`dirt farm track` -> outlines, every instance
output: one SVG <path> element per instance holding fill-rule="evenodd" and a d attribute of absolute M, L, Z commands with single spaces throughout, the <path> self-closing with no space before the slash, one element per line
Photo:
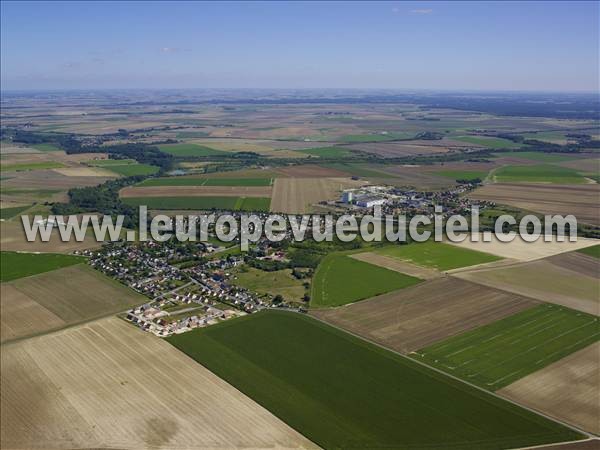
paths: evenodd
<path fill-rule="evenodd" d="M 120 319 L 113 317 L 41 337 L 2 346 L 1 421 L 1 445 L 2 449 L 143 448 L 217 448 L 314 447 L 314 445 L 259 405 L 164 341 L 131 326 Z"/>

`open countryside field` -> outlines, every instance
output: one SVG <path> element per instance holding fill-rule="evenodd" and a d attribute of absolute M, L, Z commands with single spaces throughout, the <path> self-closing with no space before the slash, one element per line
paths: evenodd
<path fill-rule="evenodd" d="M 67 325 L 89 320 L 123 311 L 132 306 L 146 302 L 147 298 L 85 265 L 75 265 L 2 284 L 3 294 L 1 299 L 2 341 L 33 335 L 56 328 L 56 320 L 50 323 L 43 321 L 49 312 L 61 321 L 60 325 Z"/>
<path fill-rule="evenodd" d="M 149 178 L 136 185 L 139 186 L 221 186 L 271 186 L 274 180 L 270 178 L 215 178 L 199 177 L 177 176 L 173 177 Z"/>
<path fill-rule="evenodd" d="M 241 196 L 248 197 L 271 197 L 272 188 L 269 186 L 231 186 L 227 185 L 221 186 L 168 186 L 160 185 L 158 186 L 132 186 L 122 189 L 119 194 L 123 198 L 138 197 L 216 197 L 228 197 L 226 196 L 237 197 Z"/>
<path fill-rule="evenodd" d="M 442 276 L 442 273 L 436 270 L 420 266 L 403 261 L 393 257 L 381 255 L 373 252 L 362 252 L 350 255 L 351 258 L 398 272 L 425 280 L 432 279 Z"/>
<path fill-rule="evenodd" d="M 164 449 L 239 448 L 264 448 L 274 446 L 284 448 L 315 447 L 312 443 L 234 388 L 162 340 L 143 332 L 116 318 L 109 318 L 59 332 L 2 347 L 1 442 L 3 448 L 55 449 L 88 448 L 158 448 Z"/>
<path fill-rule="evenodd" d="M 303 285 L 303 280 L 300 280 L 291 275 L 291 269 L 286 269 L 274 271 L 265 271 L 250 267 L 246 269 L 237 271 L 232 282 L 233 284 L 250 290 L 259 294 L 267 294 L 271 296 L 281 295 L 287 301 L 293 301 L 298 302 L 302 300 L 306 290 Z"/>
<path fill-rule="evenodd" d="M 596 245 L 588 247 L 578 250 L 578 252 L 597 258 L 600 258 L 600 245 Z"/>
<path fill-rule="evenodd" d="M 549 258 L 488 269 L 484 268 L 456 273 L 452 275 L 480 284 L 500 289 L 543 301 L 554 303 L 591 314 L 600 315 L 600 287 L 597 261 L 592 257 L 578 253 L 574 254 L 567 253 Z"/>
<path fill-rule="evenodd" d="M 118 165 L 113 165 L 104 166 L 105 168 L 119 175 L 127 177 L 132 176 L 147 175 L 151 175 L 159 171 L 159 167 L 146 164 L 130 164 Z"/>
<path fill-rule="evenodd" d="M 218 150 L 202 145 L 195 144 L 189 143 L 183 144 L 166 144 L 158 146 L 161 151 L 165 152 L 177 157 L 178 156 L 187 157 L 194 156 L 198 157 L 211 156 L 226 155 L 229 153 L 222 151 Z"/>
<path fill-rule="evenodd" d="M 122 200 L 129 205 L 135 206 L 146 205 L 149 209 L 160 210 L 208 210 L 215 209 L 241 211 L 268 211 L 271 203 L 271 199 L 267 197 L 249 197 L 227 196 L 188 196 L 184 197 L 127 197 Z"/>
<path fill-rule="evenodd" d="M 502 148 L 507 149 L 514 149 L 524 147 L 527 145 L 516 143 L 507 139 L 493 137 L 483 136 L 452 136 L 453 141 L 454 140 L 487 148 L 498 149 Z"/>
<path fill-rule="evenodd" d="M 580 438 L 578 434 L 548 420 L 417 364 L 410 360 L 360 340 L 306 316 L 282 312 L 268 311 L 171 337 L 168 341 L 279 417 L 322 448 L 437 448 L 451 446 L 456 449 L 477 447 L 481 449 L 512 448 Z"/>
<path fill-rule="evenodd" d="M 338 198 L 342 190 L 347 188 L 360 186 L 363 183 L 350 180 L 349 178 L 277 178 L 274 183 L 273 188 L 273 196 L 271 204 L 271 211 L 276 212 L 294 214 L 307 213 L 312 211 L 311 205 L 317 204 L 321 201 L 334 200 Z"/>
<path fill-rule="evenodd" d="M 581 222 L 600 225 L 600 205 L 597 200 L 600 195 L 600 185 L 596 184 L 577 185 L 569 186 L 564 185 L 522 184 L 512 183 L 510 184 L 492 184 L 483 186 L 469 193 L 467 197 L 478 200 L 485 200 L 516 207 L 545 214 L 558 214 L 562 215 L 573 214 Z"/>
<path fill-rule="evenodd" d="M 600 319 L 594 316 L 552 304 L 542 304 L 476 329 L 453 337 L 422 349 L 414 353 L 413 357 L 432 366 L 484 388 L 494 391 L 506 386 L 572 353 L 600 340 Z"/>
<path fill-rule="evenodd" d="M 544 165 L 513 166 L 502 167 L 496 170 L 493 175 L 494 181 L 501 183 L 523 183 L 527 182 L 538 183 L 567 184 L 583 184 L 587 183 L 586 179 L 576 170 L 555 165 L 546 164 Z"/>
<path fill-rule="evenodd" d="M 600 343 L 596 342 L 560 360 L 517 381 L 498 391 L 500 395 L 595 434 L 600 434 L 600 377 Z"/>
<path fill-rule="evenodd" d="M 0 210 L 0 219 L 5 220 L 12 218 L 18 215 L 32 206 L 30 205 L 22 205 L 24 206 L 20 206 L 2 207 Z"/>
<path fill-rule="evenodd" d="M 437 243 L 432 241 L 428 241 L 423 243 L 417 243 L 406 245 L 393 245 L 374 250 L 374 252 L 378 254 L 395 258 L 422 266 L 436 269 L 442 271 L 487 263 L 502 259 L 496 256 L 478 251 L 453 246 L 443 243 Z"/>
<path fill-rule="evenodd" d="M 513 259 L 521 261 L 529 261 L 543 258 L 580 249 L 584 252 L 586 248 L 597 246 L 597 240 L 580 237 L 574 242 L 569 241 L 568 235 L 563 242 L 559 242 L 556 236 L 552 236 L 552 240 L 547 242 L 542 238 L 534 242 L 526 242 L 518 236 L 509 243 L 505 243 L 498 240 L 495 234 L 492 234 L 490 242 L 485 242 L 482 235 L 479 236 L 479 241 L 473 243 L 469 238 L 461 242 L 456 242 L 447 241 L 447 244 L 478 251 L 483 252 L 505 258 Z"/>
<path fill-rule="evenodd" d="M 50 271 L 84 262 L 86 258 L 77 256 L 47 253 L 45 254 L 33 254 L 2 251 L 0 254 L 0 264 L 2 268 L 0 276 L 0 282 L 8 281 Z"/>
<path fill-rule="evenodd" d="M 344 254 L 330 254 L 321 261 L 315 273 L 312 284 L 311 307 L 330 307 L 343 305 L 361 300 L 413 285 L 421 281 L 420 279 L 354 259 Z"/>
<path fill-rule="evenodd" d="M 534 306 L 536 302 L 517 295 L 448 277 L 433 280 L 405 289 L 378 296 L 372 299 L 339 308 L 323 310 L 313 310 L 309 313 L 336 326 L 357 334 L 391 349 L 406 354 L 476 327 L 487 324 Z"/>
<path fill-rule="evenodd" d="M 31 171 L 35 171 L 39 170 L 61 168 L 66 166 L 62 164 L 57 162 L 30 162 L 32 163 L 8 164 L 2 164 L 0 167 L 0 171 L 3 172 Z"/>

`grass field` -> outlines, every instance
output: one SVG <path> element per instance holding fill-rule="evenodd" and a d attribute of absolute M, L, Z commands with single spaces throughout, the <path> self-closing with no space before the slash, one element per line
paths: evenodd
<path fill-rule="evenodd" d="M 368 343 L 303 315 L 283 312 L 268 311 L 167 338 L 169 342 L 272 412 L 284 421 L 323 448 L 476 448 L 481 449 L 512 448 L 580 438 L 578 434 L 546 419 L 424 367 L 410 360 Z"/>
<path fill-rule="evenodd" d="M 547 164 L 542 165 L 526 166 L 509 166 L 498 168 L 494 174 L 494 179 L 499 182 L 533 182 L 562 184 L 578 184 L 585 183 L 585 178 L 579 174 L 576 170 L 559 166 Z"/>
<path fill-rule="evenodd" d="M 164 177 L 147 179 L 138 184 L 138 186 L 270 186 L 273 182 L 272 178 L 215 178 L 174 176 L 176 177 Z"/>
<path fill-rule="evenodd" d="M 315 274 L 313 281 L 311 301 L 311 306 L 318 307 L 329 307 L 343 305 L 413 285 L 421 281 L 420 279 L 357 260 L 343 254 L 332 254 L 325 257 L 319 265 Z"/>
<path fill-rule="evenodd" d="M 566 356 L 595 342 L 600 340 L 600 320 L 594 316 L 560 306 L 548 304 L 543 304 L 514 315 L 438 343 L 415 352 L 414 357 L 446 372 L 489 390 L 497 390 Z"/>
<path fill-rule="evenodd" d="M 301 301 L 305 293 L 305 289 L 303 285 L 303 280 L 300 280 L 291 275 L 291 270 L 287 269 L 274 271 L 265 271 L 250 267 L 247 270 L 235 272 L 236 277 L 232 282 L 233 284 L 250 290 L 260 294 L 268 294 L 272 296 L 278 295 L 282 295 L 285 300 L 290 301 Z"/>
<path fill-rule="evenodd" d="M 466 180 L 477 179 L 484 180 L 489 172 L 483 171 L 456 170 L 441 170 L 443 171 L 433 172 L 437 175 L 442 176 L 456 180 Z"/>
<path fill-rule="evenodd" d="M 0 255 L 2 269 L 0 273 L 0 281 L 4 282 L 37 274 L 50 271 L 84 262 L 85 258 L 77 256 L 45 253 L 46 254 L 22 253 L 2 251 Z"/>
<path fill-rule="evenodd" d="M 199 157 L 206 156 L 231 155 L 231 152 L 227 152 L 219 150 L 214 149 L 206 146 L 195 144 L 166 144 L 158 146 L 161 151 L 168 153 L 174 156 L 201 156 Z"/>
<path fill-rule="evenodd" d="M 92 160 L 85 162 L 89 165 L 100 167 L 110 166 L 117 165 L 122 165 L 137 164 L 137 161 L 133 159 L 100 159 L 98 160 Z"/>
<path fill-rule="evenodd" d="M 3 220 L 9 219 L 13 217 L 30 208 L 33 205 L 24 205 L 26 206 L 22 206 L 5 208 L 0 209 L 0 219 L 5 219 Z"/>
<path fill-rule="evenodd" d="M 523 144 L 518 144 L 512 141 L 506 139 L 482 136 L 454 136 L 450 138 L 453 140 L 469 143 L 486 147 L 494 149 L 499 148 L 514 149 L 523 147 L 527 146 Z"/>
<path fill-rule="evenodd" d="M 374 169 L 357 164 L 349 163 L 330 163 L 328 164 L 323 164 L 323 168 L 324 167 L 345 172 L 351 175 L 356 176 L 362 177 L 385 178 L 393 178 L 394 175 Z"/>
<path fill-rule="evenodd" d="M 395 140 L 402 139 L 411 139 L 415 137 L 414 133 L 407 133 L 398 133 L 376 134 L 355 134 L 342 136 L 340 139 L 341 142 L 350 143 L 382 142 Z"/>
<path fill-rule="evenodd" d="M 431 241 L 427 242 L 407 245 L 394 245 L 375 250 L 374 252 L 382 255 L 394 257 L 408 262 L 426 267 L 431 267 L 442 271 L 481 264 L 498 260 L 502 258 L 486 253 L 457 247 L 443 243 L 438 243 Z"/>
<path fill-rule="evenodd" d="M 552 163 L 569 161 L 573 160 L 577 158 L 567 154 L 559 153 L 536 152 L 530 151 L 532 152 L 525 152 L 495 153 L 494 156 L 499 157 L 516 157 L 524 159 L 533 161 L 537 161 L 545 163 Z"/>
<path fill-rule="evenodd" d="M 60 168 L 64 168 L 66 166 L 64 164 L 56 162 L 34 162 L 30 163 L 4 164 L 0 165 L 0 171 L 4 172 L 15 171 L 43 170 L 48 169 Z"/>
<path fill-rule="evenodd" d="M 348 158 L 356 155 L 349 149 L 342 147 L 329 146 L 329 147 L 309 148 L 309 149 L 298 150 L 299 152 L 314 156 L 317 156 L 323 158 Z"/>
<path fill-rule="evenodd" d="M 61 149 L 51 144 L 44 143 L 42 144 L 35 144 L 30 146 L 30 147 L 41 151 L 50 152 L 57 151 L 61 151 Z"/>
<path fill-rule="evenodd" d="M 578 252 L 597 258 L 600 258 L 600 245 L 596 245 L 596 246 L 589 247 L 582 249 L 578 250 Z"/>
<path fill-rule="evenodd" d="M 206 210 L 215 209 L 245 211 L 268 211 L 272 199 L 264 197 L 229 197 L 207 196 L 205 197 L 130 197 L 121 199 L 123 202 L 133 206 L 145 205 L 150 209 L 173 210 L 183 209 L 184 210 Z"/>
<path fill-rule="evenodd" d="M 146 175 L 150 175 L 154 174 L 158 172 L 159 168 L 156 166 L 145 164 L 133 164 L 129 163 L 120 165 L 115 164 L 105 165 L 106 169 L 126 177 L 131 176 Z"/>

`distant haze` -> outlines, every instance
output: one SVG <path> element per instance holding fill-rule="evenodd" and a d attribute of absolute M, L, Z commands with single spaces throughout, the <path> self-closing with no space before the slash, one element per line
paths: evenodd
<path fill-rule="evenodd" d="M 383 88 L 397 89 L 552 91 L 599 91 L 599 2 L 593 2 L 274 2 L 119 2 L 3 2 L 1 9 L 1 86 L 3 90 L 134 88 Z"/>

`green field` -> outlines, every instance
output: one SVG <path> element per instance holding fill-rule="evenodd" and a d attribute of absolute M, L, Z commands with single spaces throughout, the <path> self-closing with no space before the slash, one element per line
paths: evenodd
<path fill-rule="evenodd" d="M 398 133 L 376 134 L 358 134 L 348 135 L 342 136 L 339 140 L 340 142 L 351 143 L 383 142 L 388 141 L 403 139 L 413 139 L 415 136 L 415 134 L 406 132 L 407 133 Z"/>
<path fill-rule="evenodd" d="M 24 206 L 5 208 L 0 209 L 0 219 L 5 219 L 3 220 L 9 219 L 13 217 L 30 208 L 33 205 L 26 205 Z"/>
<path fill-rule="evenodd" d="M 443 170 L 435 172 L 435 175 L 443 176 L 449 178 L 456 180 L 467 180 L 478 179 L 483 180 L 487 177 L 488 171 L 481 171 L 459 170 Z"/>
<path fill-rule="evenodd" d="M 61 163 L 55 162 L 40 162 L 36 163 L 30 163 L 8 164 L 4 164 L 0 166 L 0 171 L 4 172 L 15 171 L 43 170 L 47 169 L 62 168 L 66 166 Z"/>
<path fill-rule="evenodd" d="M 547 163 L 554 163 L 567 161 L 571 161 L 577 159 L 577 156 L 574 156 L 562 153 L 556 153 L 536 152 L 530 151 L 532 152 L 512 152 L 494 153 L 494 157 L 515 157 L 533 161 L 537 161 Z"/>
<path fill-rule="evenodd" d="M 61 151 L 61 149 L 56 146 L 55 146 L 51 144 L 44 143 L 40 144 L 36 144 L 29 146 L 37 150 L 50 152 L 57 151 Z"/>
<path fill-rule="evenodd" d="M 7 252 L 0 252 L 1 263 L 0 281 L 5 282 L 41 273 L 50 271 L 84 262 L 85 258 L 77 256 L 58 254 L 45 253 L 41 254 L 29 253 Z"/>
<path fill-rule="evenodd" d="M 113 166 L 118 165 L 116 166 L 124 165 L 137 164 L 137 161 L 133 159 L 105 159 L 101 160 L 92 160 L 85 162 L 89 165 L 100 167 Z"/>
<path fill-rule="evenodd" d="M 507 139 L 491 137 L 483 136 L 452 136 L 451 139 L 454 140 L 477 145 L 486 147 L 487 148 L 497 149 L 499 148 L 514 149 L 518 148 L 527 147 L 527 145 L 523 144 L 519 144 L 514 142 Z"/>
<path fill-rule="evenodd" d="M 514 448 L 583 438 L 578 433 L 508 402 L 443 375 L 406 358 L 356 338 L 304 315 L 279 311 L 267 311 L 167 338 L 169 342 L 270 411 L 322 448 L 414 449 L 418 448 L 487 449 Z"/>
<path fill-rule="evenodd" d="M 132 176 L 151 175 L 157 173 L 160 169 L 156 166 L 145 164 L 125 164 L 121 165 L 111 164 L 104 167 L 109 170 L 126 177 Z"/>
<path fill-rule="evenodd" d="M 416 352 L 412 357 L 479 386 L 493 391 L 499 389 L 564 357 L 600 339 L 600 320 L 594 316 L 557 305 L 542 304 L 493 323 L 453 337 Z"/>
<path fill-rule="evenodd" d="M 523 138 L 527 139 L 531 139 L 550 142 L 561 143 L 567 140 L 565 133 L 560 131 L 545 131 L 541 132 L 536 132 L 524 133 L 520 134 Z"/>
<path fill-rule="evenodd" d="M 174 156 L 179 156 L 183 157 L 192 156 L 197 156 L 201 157 L 206 156 L 231 155 L 231 152 L 226 152 L 210 148 L 202 145 L 194 144 L 185 144 L 166 144 L 158 146 L 161 151 L 168 153 Z"/>
<path fill-rule="evenodd" d="M 600 259 L 600 245 L 594 245 L 596 246 L 589 247 L 582 249 L 578 250 L 578 252 Z"/>
<path fill-rule="evenodd" d="M 147 179 L 138 184 L 138 186 L 269 186 L 273 183 L 273 178 L 215 178 L 197 177 L 176 176 L 172 177 L 164 177 Z"/>
<path fill-rule="evenodd" d="M 235 272 L 235 279 L 231 281 L 234 285 L 242 287 L 259 294 L 267 294 L 272 296 L 281 295 L 285 300 L 298 302 L 301 301 L 305 293 L 305 289 L 303 285 L 303 280 L 298 279 L 291 275 L 291 269 L 287 269 L 272 271 L 265 271 L 250 267 L 246 269 Z"/>
<path fill-rule="evenodd" d="M 323 167 L 329 168 L 342 171 L 347 173 L 353 176 L 365 177 L 378 178 L 393 178 L 394 175 L 371 168 L 368 166 L 350 163 L 331 163 L 327 164 L 322 164 Z"/>
<path fill-rule="evenodd" d="M 304 153 L 309 155 L 316 156 L 323 158 L 350 158 L 356 155 L 355 153 L 347 148 L 331 146 L 329 147 L 310 148 L 308 149 L 298 150 L 298 152 Z"/>
<path fill-rule="evenodd" d="M 205 210 L 216 209 L 242 211 L 269 211 L 271 198 L 261 197 L 225 197 L 211 196 L 209 197 L 140 197 L 122 198 L 123 202 L 133 206 L 146 205 L 149 209 L 170 210 Z"/>
<path fill-rule="evenodd" d="M 442 271 L 481 264 L 502 259 L 502 258 L 489 254 L 459 247 L 453 245 L 431 241 L 420 243 L 415 243 L 408 245 L 394 245 L 375 250 L 376 253 L 383 255 L 397 258 L 421 266 L 434 268 Z"/>
<path fill-rule="evenodd" d="M 585 178 L 579 174 L 576 170 L 564 167 L 553 165 L 546 164 L 542 165 L 520 166 L 507 166 L 497 169 L 494 174 L 495 181 L 500 182 L 535 182 L 559 184 L 580 184 L 586 182 Z"/>
<path fill-rule="evenodd" d="M 330 254 L 323 259 L 318 267 L 313 280 L 311 300 L 311 307 L 330 307 L 343 305 L 413 285 L 421 281 L 420 279 L 354 259 L 344 254 Z"/>

